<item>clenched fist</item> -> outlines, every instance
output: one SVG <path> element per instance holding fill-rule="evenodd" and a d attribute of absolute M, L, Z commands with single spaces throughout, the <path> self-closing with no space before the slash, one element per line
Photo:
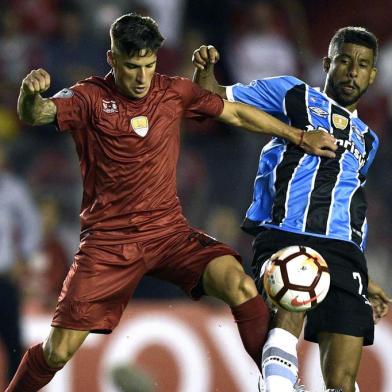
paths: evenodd
<path fill-rule="evenodd" d="M 33 95 L 42 93 L 46 91 L 50 86 L 50 76 L 48 72 L 41 68 L 36 70 L 32 70 L 22 81 L 21 90 L 27 95 Z"/>
<path fill-rule="evenodd" d="M 215 47 L 210 45 L 208 46 L 204 45 L 197 49 L 193 52 L 192 61 L 195 67 L 196 67 L 201 70 L 204 70 L 206 65 L 210 64 L 214 64 L 218 62 L 220 57 L 219 53 Z"/>

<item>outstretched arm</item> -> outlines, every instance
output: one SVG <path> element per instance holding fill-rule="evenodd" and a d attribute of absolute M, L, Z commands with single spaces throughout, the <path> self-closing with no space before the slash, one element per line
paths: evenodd
<path fill-rule="evenodd" d="M 54 103 L 50 99 L 46 99 L 41 96 L 41 93 L 45 92 L 50 86 L 50 76 L 44 69 L 32 70 L 24 79 L 23 79 L 20 90 L 17 107 L 18 114 L 20 119 L 30 125 L 42 125 L 52 123 L 55 119 L 57 109 Z"/>
<path fill-rule="evenodd" d="M 222 122 L 251 131 L 278 137 L 286 139 L 295 144 L 300 146 L 305 152 L 334 159 L 337 147 L 334 137 L 328 133 L 323 131 L 315 131 L 307 132 L 290 126 L 270 115 L 260 110 L 248 105 L 240 103 L 224 101 L 224 110 L 218 118 Z"/>

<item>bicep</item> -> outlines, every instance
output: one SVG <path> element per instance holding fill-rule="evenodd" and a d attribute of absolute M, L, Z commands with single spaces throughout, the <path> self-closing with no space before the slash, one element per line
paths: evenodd
<path fill-rule="evenodd" d="M 234 125 L 238 122 L 239 123 L 240 122 L 240 118 L 238 112 L 238 107 L 242 104 L 230 102 L 226 100 L 224 100 L 224 106 L 222 111 L 218 118 L 220 121 Z"/>

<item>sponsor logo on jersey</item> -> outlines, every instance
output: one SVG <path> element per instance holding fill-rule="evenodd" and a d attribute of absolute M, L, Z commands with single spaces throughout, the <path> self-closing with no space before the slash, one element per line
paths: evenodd
<path fill-rule="evenodd" d="M 346 128 L 348 124 L 348 118 L 342 115 L 336 113 L 332 115 L 332 121 L 335 128 L 342 130 L 346 129 Z"/>
<path fill-rule="evenodd" d="M 131 125 L 136 134 L 137 134 L 142 137 L 145 137 L 149 129 L 149 125 L 148 118 L 145 116 L 136 116 L 138 117 L 131 118 Z"/>
<path fill-rule="evenodd" d="M 103 111 L 106 113 L 118 113 L 118 107 L 115 101 L 113 100 L 107 100 L 103 99 L 102 102 L 103 107 Z"/>
<path fill-rule="evenodd" d="M 340 146 L 341 146 L 354 155 L 354 157 L 358 160 L 360 168 L 361 167 L 363 167 L 366 162 L 366 151 L 362 154 L 356 147 L 353 141 L 350 140 L 336 139 L 336 144 Z"/>
<path fill-rule="evenodd" d="M 324 118 L 328 117 L 328 112 L 319 107 L 315 106 L 309 106 L 309 110 L 316 115 Z"/>
<path fill-rule="evenodd" d="M 74 93 L 71 89 L 65 88 L 58 92 L 52 97 L 57 98 L 71 98 L 74 94 Z"/>

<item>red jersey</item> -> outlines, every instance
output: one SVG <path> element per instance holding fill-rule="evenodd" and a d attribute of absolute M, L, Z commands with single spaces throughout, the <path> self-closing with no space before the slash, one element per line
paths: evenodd
<path fill-rule="evenodd" d="M 60 131 L 67 131 L 71 132 L 78 153 L 83 183 L 83 196 L 80 215 L 81 219 L 82 240 L 104 243 L 122 243 L 145 240 L 174 231 L 187 230 L 188 225 L 182 213 L 176 190 L 176 167 L 179 154 L 180 138 L 179 132 L 182 118 L 215 117 L 220 115 L 223 109 L 223 101 L 220 97 L 201 88 L 187 79 L 162 75 L 155 73 L 148 93 L 143 99 L 130 99 L 120 94 L 115 86 L 113 75 L 109 74 L 104 78 L 92 77 L 78 83 L 69 89 L 64 89 L 52 98 L 57 108 L 57 125 Z"/>

